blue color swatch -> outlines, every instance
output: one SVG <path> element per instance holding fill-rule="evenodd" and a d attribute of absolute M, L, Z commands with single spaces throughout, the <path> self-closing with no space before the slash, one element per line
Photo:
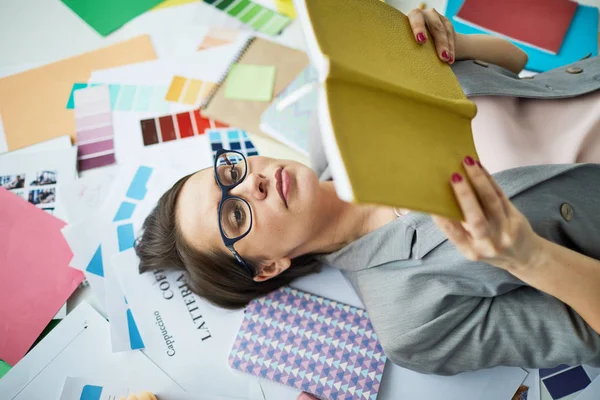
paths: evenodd
<path fill-rule="evenodd" d="M 132 216 L 136 206 L 134 203 L 128 202 L 122 202 L 113 221 L 114 222 L 130 219 Z"/>
<path fill-rule="evenodd" d="M 92 258 L 89 263 L 86 269 L 86 272 L 88 272 L 92 273 L 101 277 L 104 277 L 103 262 L 102 257 L 101 246 L 98 246 L 98 247 Z"/>
<path fill-rule="evenodd" d="M 132 199 L 139 200 L 143 200 L 146 194 L 147 190 L 146 186 L 149 180 L 150 176 L 152 172 L 152 168 L 144 166 L 138 167 L 138 169 L 133 179 L 127 192 L 126 196 Z"/>
<path fill-rule="evenodd" d="M 117 232 L 119 248 L 119 251 L 122 252 L 131 248 L 133 248 L 135 242 L 135 238 L 133 224 L 129 223 L 130 224 L 121 225 L 117 227 Z"/>
<path fill-rule="evenodd" d="M 100 400 L 103 388 L 100 386 L 89 385 L 85 385 L 82 390 L 82 392 L 80 396 L 80 400 Z"/>

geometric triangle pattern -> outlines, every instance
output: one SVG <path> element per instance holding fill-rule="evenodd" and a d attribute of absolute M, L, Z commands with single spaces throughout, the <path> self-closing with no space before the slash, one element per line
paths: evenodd
<path fill-rule="evenodd" d="M 377 396 L 385 366 L 386 357 L 374 331 L 367 311 L 288 287 L 283 287 L 267 296 L 252 301 L 245 311 L 244 318 L 228 360 L 230 366 L 237 370 L 284 384 L 311 393 L 323 399 L 351 399 L 374 400 Z"/>

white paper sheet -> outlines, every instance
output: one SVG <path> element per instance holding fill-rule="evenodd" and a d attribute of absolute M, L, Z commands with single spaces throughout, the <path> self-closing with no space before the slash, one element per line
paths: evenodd
<path fill-rule="evenodd" d="M 140 275 L 138 271 L 139 260 L 132 249 L 113 256 L 111 261 L 134 314 L 146 346 L 144 352 L 162 369 L 172 376 L 177 376 L 178 382 L 187 390 L 193 393 L 202 388 L 206 393 L 224 396 L 248 399 L 263 399 L 255 377 L 234 371 L 227 365 L 227 358 L 243 317 L 243 311 L 231 311 L 220 309 L 211 305 L 191 292 L 183 280 L 181 271 L 147 273 Z"/>
<path fill-rule="evenodd" d="M 97 380 L 126 382 L 131 391 L 138 392 L 144 390 L 150 391 L 169 400 L 181 400 L 183 391 L 175 382 L 163 372 L 140 351 L 115 354 L 110 351 L 110 344 L 108 323 L 87 303 L 82 303 L 59 324 L 29 353 L 0 380 L 0 391 L 3 400 L 36 400 L 59 399 L 66 377 L 73 376 Z"/>
<path fill-rule="evenodd" d="M 61 395 L 59 400 L 79 400 L 83 399 L 106 400 L 115 400 L 119 399 L 123 396 L 127 397 L 130 392 L 127 385 L 111 382 L 108 384 L 98 380 L 81 378 L 67 377 L 65 381 Z"/>
<path fill-rule="evenodd" d="M 58 198 L 57 201 L 57 209 L 60 208 L 66 221 L 73 224 L 84 220 L 98 211 L 107 195 L 115 175 L 114 170 L 96 170 L 96 173 L 87 177 L 78 179 L 71 182 L 60 184 L 57 187 Z"/>
<path fill-rule="evenodd" d="M 539 369 L 531 369 L 527 368 L 526 370 L 528 374 L 525 380 L 522 384 L 529 387 L 527 394 L 527 400 L 540 400 L 541 393 L 540 392 L 540 386 Z"/>
<path fill-rule="evenodd" d="M 574 400 L 596 400 L 600 399 L 600 377 L 593 380 L 591 384 L 578 395 Z"/>
<path fill-rule="evenodd" d="M 4 187 L 53 215 L 57 196 L 56 189 L 57 183 L 73 181 L 76 176 L 76 148 L 69 147 L 56 150 L 20 153 L 9 152 L 0 155 L 0 186 Z"/>

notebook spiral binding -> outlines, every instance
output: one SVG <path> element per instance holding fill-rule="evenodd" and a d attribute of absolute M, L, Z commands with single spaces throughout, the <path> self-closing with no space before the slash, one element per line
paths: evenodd
<path fill-rule="evenodd" d="M 236 53 L 231 61 L 210 92 L 206 96 L 202 101 L 199 106 L 200 109 L 204 109 L 209 105 L 217 91 L 218 91 L 224 82 L 228 75 L 233 65 L 239 61 L 244 55 L 255 40 L 257 38 L 253 36 L 247 39 L 247 40 L 237 53 Z"/>

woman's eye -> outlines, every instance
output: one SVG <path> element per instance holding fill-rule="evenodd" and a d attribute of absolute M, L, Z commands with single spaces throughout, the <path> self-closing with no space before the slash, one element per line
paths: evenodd
<path fill-rule="evenodd" d="M 244 222 L 245 218 L 244 210 L 240 207 L 236 207 L 236 208 L 233 213 L 234 215 L 234 219 L 237 226 L 242 226 Z"/>

